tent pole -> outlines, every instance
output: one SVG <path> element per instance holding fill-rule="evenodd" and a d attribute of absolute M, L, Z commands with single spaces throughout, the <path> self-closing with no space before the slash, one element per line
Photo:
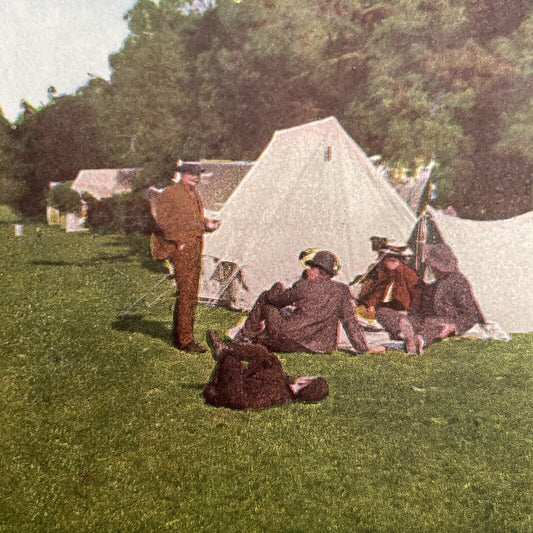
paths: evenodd
<path fill-rule="evenodd" d="M 348 285 L 351 286 L 357 283 L 361 283 L 366 280 L 371 273 L 373 271 L 386 255 L 386 252 L 382 252 L 376 261 L 372 263 L 364 274 L 356 276 Z"/>
<path fill-rule="evenodd" d="M 164 291 L 158 296 L 153 300 L 149 302 L 147 300 L 146 305 L 148 307 L 150 307 L 169 293 L 173 291 L 174 290 L 172 286 L 171 288 Z"/>
<path fill-rule="evenodd" d="M 207 304 L 210 305 L 216 304 L 216 303 L 224 292 L 229 286 L 235 277 L 236 277 L 240 270 L 238 266 L 236 265 L 232 271 L 231 275 L 230 276 L 227 280 L 226 282 L 218 292 L 218 296 L 213 298 L 214 297 L 206 297 L 205 299 Z M 216 264 L 218 265 L 220 262 Z M 216 265 L 215 268 L 216 270 Z"/>

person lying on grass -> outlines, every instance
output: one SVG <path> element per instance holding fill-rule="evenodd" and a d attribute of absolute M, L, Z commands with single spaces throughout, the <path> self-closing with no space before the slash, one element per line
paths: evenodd
<path fill-rule="evenodd" d="M 203 394 L 207 402 L 215 406 L 236 409 L 254 408 L 258 409 L 293 401 L 312 402 L 320 401 L 328 395 L 329 389 L 326 380 L 321 376 L 290 377 L 284 372 L 280 360 L 265 347 L 257 344 L 233 342 L 224 342 L 214 330 L 208 330 L 207 339 L 216 363 L 212 377 L 204 389 Z"/>

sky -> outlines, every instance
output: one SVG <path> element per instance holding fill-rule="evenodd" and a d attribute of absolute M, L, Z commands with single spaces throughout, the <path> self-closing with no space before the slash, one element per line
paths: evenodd
<path fill-rule="evenodd" d="M 127 21 L 123 20 L 124 14 L 136 4 L 136 0 L 0 0 L 0 105 L 6 118 L 13 122 L 21 111 L 20 102 L 24 98 L 37 108 L 48 101 L 47 89 L 52 85 L 57 89 L 57 95 L 72 94 L 89 80 L 91 75 L 109 79 L 110 75 L 108 56 L 112 53 L 119 51 L 128 33 Z"/>

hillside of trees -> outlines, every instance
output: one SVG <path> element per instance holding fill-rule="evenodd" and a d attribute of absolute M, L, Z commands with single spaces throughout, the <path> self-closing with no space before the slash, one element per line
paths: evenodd
<path fill-rule="evenodd" d="M 19 207 L 25 215 L 44 214 L 48 181 L 71 181 L 82 168 L 142 167 L 144 183 L 168 183 L 168 162 L 175 158 L 256 160 L 275 130 L 334 115 L 368 155 L 378 154 L 391 166 L 412 167 L 435 156 L 436 206 L 453 205 L 460 216 L 479 219 L 501 218 L 519 214 L 532 209 L 533 143 L 533 3 L 526 0 L 396 0 L 384 2 L 365 0 L 219 0 L 203 11 L 183 10 L 185 2 L 176 0 L 139 0 L 126 15 L 130 32 L 121 50 L 110 56 L 111 81 L 93 78 L 73 95 L 58 95 L 51 85 L 47 104 L 39 109 L 24 101 L 21 113 L 13 125 L 0 114 L 0 202 Z"/>

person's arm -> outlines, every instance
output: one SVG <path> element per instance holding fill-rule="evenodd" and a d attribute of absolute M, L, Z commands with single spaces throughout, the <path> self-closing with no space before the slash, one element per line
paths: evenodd
<path fill-rule="evenodd" d="M 293 304 L 300 296 L 299 282 L 297 282 L 290 288 L 286 289 L 282 283 L 278 282 L 271 287 L 267 293 L 267 299 L 269 304 L 274 306 L 280 308 Z"/>
<path fill-rule="evenodd" d="M 219 220 L 210 219 L 204 218 L 204 228 L 206 232 L 213 232 L 220 228 L 221 224 L 221 221 Z"/>
<path fill-rule="evenodd" d="M 415 271 L 409 267 L 406 267 L 406 282 L 409 293 L 409 311 L 415 312 L 420 310 L 422 305 L 422 297 L 423 285 Z"/>
<path fill-rule="evenodd" d="M 364 353 L 368 351 L 368 345 L 363 331 L 355 317 L 355 307 L 348 289 L 347 287 L 342 296 L 341 307 L 341 318 L 340 316 L 341 323 L 356 353 Z"/>
<path fill-rule="evenodd" d="M 378 279 L 373 279 L 369 279 L 365 282 L 361 291 L 357 299 L 359 304 L 364 305 L 369 308 L 374 308 L 378 300 L 378 294 L 380 290 L 381 286 Z"/>

